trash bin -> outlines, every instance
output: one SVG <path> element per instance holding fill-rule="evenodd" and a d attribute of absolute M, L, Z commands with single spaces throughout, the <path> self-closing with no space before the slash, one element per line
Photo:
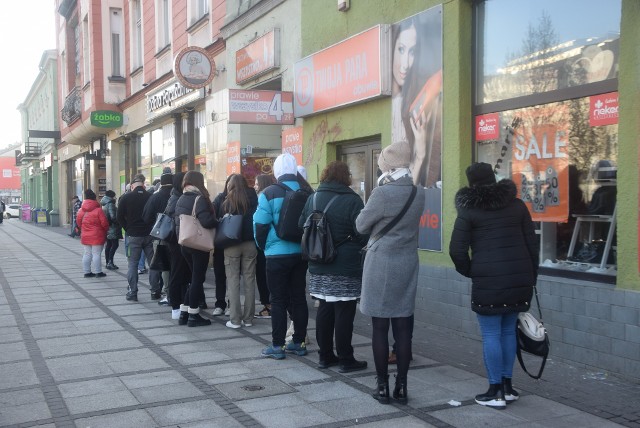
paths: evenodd
<path fill-rule="evenodd" d="M 60 226 L 59 213 L 57 210 L 52 209 L 49 213 L 50 225 L 53 227 L 58 227 Z"/>

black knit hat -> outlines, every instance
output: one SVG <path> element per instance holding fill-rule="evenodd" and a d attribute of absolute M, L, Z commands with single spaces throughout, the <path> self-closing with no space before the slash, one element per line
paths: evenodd
<path fill-rule="evenodd" d="M 86 189 L 84 192 L 84 198 L 87 199 L 96 200 L 96 194 L 90 189 Z"/>
<path fill-rule="evenodd" d="M 116 195 L 114 191 L 112 190 L 107 190 L 105 193 L 105 195 L 111 198 L 115 198 Z"/>
<path fill-rule="evenodd" d="M 173 182 L 173 175 L 171 171 L 170 167 L 165 167 L 160 178 L 160 181 L 161 185 L 171 185 Z"/>
<path fill-rule="evenodd" d="M 496 184 L 496 178 L 492 168 L 488 163 L 480 162 L 470 165 L 466 170 L 466 174 L 470 187 L 484 185 Z"/>

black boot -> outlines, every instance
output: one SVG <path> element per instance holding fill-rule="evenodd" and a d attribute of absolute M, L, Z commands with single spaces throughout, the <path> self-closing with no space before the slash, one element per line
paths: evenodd
<path fill-rule="evenodd" d="M 396 382 L 395 387 L 393 393 L 393 398 L 401 404 L 407 404 L 408 400 L 407 389 L 407 381 L 406 377 L 400 377 L 396 376 Z"/>
<path fill-rule="evenodd" d="M 481 405 L 490 407 L 501 410 L 505 409 L 506 407 L 505 395 L 504 394 L 503 386 L 500 382 L 500 384 L 491 384 L 487 392 L 486 393 L 477 395 L 475 398 L 475 402 Z"/>
<path fill-rule="evenodd" d="M 376 392 L 372 394 L 373 398 L 382 404 L 390 404 L 389 384 L 388 380 L 389 376 L 387 375 L 385 376 L 377 376 L 376 380 L 377 382 Z"/>
<path fill-rule="evenodd" d="M 187 311 L 181 311 L 180 314 L 178 322 L 179 325 L 186 325 L 188 322 L 189 315 Z"/>
<path fill-rule="evenodd" d="M 211 324 L 211 321 L 202 317 L 201 317 L 199 313 L 195 314 L 189 314 L 188 322 L 187 323 L 188 327 L 193 327 L 209 325 Z"/>
<path fill-rule="evenodd" d="M 510 378 L 504 378 L 503 376 L 502 381 L 505 399 L 506 403 L 509 404 L 513 402 L 518 400 L 519 396 L 519 393 L 515 390 L 513 389 L 512 384 L 512 379 Z"/>

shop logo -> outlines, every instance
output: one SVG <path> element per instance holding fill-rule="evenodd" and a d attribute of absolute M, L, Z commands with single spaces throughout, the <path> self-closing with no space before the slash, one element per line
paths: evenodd
<path fill-rule="evenodd" d="M 91 125 L 98 127 L 105 128 L 114 128 L 122 126 L 123 122 L 123 116 L 121 112 L 111 111 L 102 110 L 100 111 L 95 111 L 91 113 L 90 120 Z"/>
<path fill-rule="evenodd" d="M 476 132 L 476 141 L 491 140 L 497 140 L 499 137 L 499 113 L 493 113 L 491 114 L 477 116 L 476 119 L 475 134 Z"/>
<path fill-rule="evenodd" d="M 619 103 L 617 91 L 612 93 L 604 94 L 590 97 L 590 107 L 589 116 L 590 126 L 601 126 L 614 124 L 618 124 L 619 110 Z"/>

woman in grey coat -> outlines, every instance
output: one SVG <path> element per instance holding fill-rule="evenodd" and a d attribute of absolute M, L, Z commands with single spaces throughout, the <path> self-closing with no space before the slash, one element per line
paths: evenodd
<path fill-rule="evenodd" d="M 411 353 L 411 317 L 414 312 L 419 262 L 417 252 L 419 219 L 425 203 L 424 191 L 417 191 L 406 212 L 394 227 L 376 241 L 376 235 L 400 213 L 414 191 L 413 183 L 409 169 L 411 150 L 406 142 L 392 144 L 382 151 L 378 160 L 378 165 L 383 174 L 378 181 L 379 187 L 374 189 L 364 208 L 356 219 L 356 227 L 359 233 L 372 235 L 364 264 L 360 310 L 364 314 L 372 317 L 372 345 L 377 376 L 377 389 L 373 396 L 378 401 L 385 404 L 389 403 L 388 364 L 388 332 L 390 323 L 396 344 L 398 370 L 393 397 L 401 403 L 407 403 L 407 376 Z"/>

